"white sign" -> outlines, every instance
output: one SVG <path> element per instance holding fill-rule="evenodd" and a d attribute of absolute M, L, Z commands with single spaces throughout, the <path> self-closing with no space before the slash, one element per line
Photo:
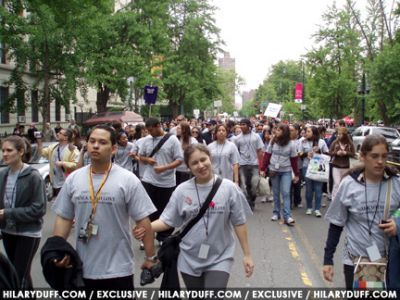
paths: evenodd
<path fill-rule="evenodd" d="M 233 113 L 234 117 L 238 117 L 238 115 L 239 115 L 237 111 L 234 111 Z"/>
<path fill-rule="evenodd" d="M 194 108 L 193 113 L 196 119 L 198 119 L 200 114 L 200 110 L 199 109 L 195 109 Z"/>
<path fill-rule="evenodd" d="M 220 100 L 216 100 L 218 101 L 214 101 L 214 107 L 222 107 L 222 101 Z"/>
<path fill-rule="evenodd" d="M 264 116 L 273 118 L 277 118 L 278 115 L 282 107 L 282 105 L 281 104 L 269 103 L 267 109 L 265 111 Z"/>

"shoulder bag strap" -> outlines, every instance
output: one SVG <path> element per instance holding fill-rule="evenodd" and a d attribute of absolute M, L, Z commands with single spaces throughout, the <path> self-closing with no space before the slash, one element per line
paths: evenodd
<path fill-rule="evenodd" d="M 153 157 L 160 149 L 163 145 L 169 138 L 172 135 L 168 133 L 169 134 L 165 134 L 164 136 L 160 141 L 155 147 L 149 156 L 149 157 Z"/>
<path fill-rule="evenodd" d="M 209 207 L 209 204 L 216 193 L 218 189 L 222 182 L 222 178 L 218 177 L 217 178 L 212 188 L 212 189 L 208 195 L 200 210 L 196 217 L 191 220 L 179 234 L 179 235 L 181 239 L 186 235 L 188 231 L 190 231 L 193 226 L 203 217 L 206 211 Z"/>
<path fill-rule="evenodd" d="M 392 188 L 392 178 L 388 179 L 387 189 L 386 198 L 384 209 L 384 213 L 383 218 L 384 220 L 388 220 L 390 211 L 391 198 Z"/>

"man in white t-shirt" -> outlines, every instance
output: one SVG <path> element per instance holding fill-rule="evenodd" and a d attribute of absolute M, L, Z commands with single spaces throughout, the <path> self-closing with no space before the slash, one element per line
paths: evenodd
<path fill-rule="evenodd" d="M 248 119 L 241 119 L 240 124 L 242 132 L 240 135 L 233 139 L 233 141 L 238 148 L 240 157 L 239 156 L 240 176 L 240 185 L 248 200 L 250 206 L 254 211 L 256 196 L 256 189 L 259 179 L 259 160 L 262 160 L 264 144 L 263 143 L 260 136 L 252 131 L 252 122 Z"/>
<path fill-rule="evenodd" d="M 154 212 L 155 208 L 138 178 L 132 173 L 111 162 L 112 153 L 116 151 L 116 131 L 108 125 L 98 125 L 90 133 L 87 146 L 92 165 L 83 167 L 69 175 L 53 207 L 56 217 L 53 235 L 68 239 L 74 218 L 76 223 L 76 250 L 83 263 L 83 276 L 87 290 L 130 290 L 134 289 L 133 278 L 134 265 L 130 229 L 130 218 L 134 219 L 137 225 L 146 228 L 146 234 L 143 240 L 146 256 L 142 268 L 151 268 L 156 260 L 154 247 L 153 234 L 148 216 Z M 62 260 L 55 261 L 56 266 L 68 268 L 70 263 L 70 257 L 66 255 Z"/>
<path fill-rule="evenodd" d="M 166 206 L 176 186 L 176 169 L 183 161 L 183 155 L 181 145 L 178 139 L 175 135 L 170 135 L 160 149 L 152 156 L 151 155 L 154 149 L 157 145 L 165 136 L 161 122 L 157 119 L 151 118 L 146 121 L 146 127 L 149 133 L 150 137 L 143 140 L 139 150 L 140 161 L 146 164 L 142 180 L 142 183 L 158 211 L 150 216 L 151 221 L 158 219 Z M 161 242 L 169 235 L 173 232 L 173 229 L 165 232 L 159 232 L 156 239 Z"/>

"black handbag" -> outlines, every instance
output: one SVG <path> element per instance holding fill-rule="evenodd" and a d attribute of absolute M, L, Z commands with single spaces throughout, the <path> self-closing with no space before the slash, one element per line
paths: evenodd
<path fill-rule="evenodd" d="M 179 254 L 180 250 L 179 245 L 182 239 L 203 216 L 208 208 L 210 203 L 217 191 L 222 182 L 222 179 L 218 177 L 215 182 L 211 190 L 196 217 L 191 220 L 187 224 L 184 229 L 170 236 L 164 240 L 158 252 L 158 259 L 160 260 L 164 274 L 160 289 L 169 289 L 178 290 L 180 289 L 178 276 L 177 269 L 177 261 Z"/>

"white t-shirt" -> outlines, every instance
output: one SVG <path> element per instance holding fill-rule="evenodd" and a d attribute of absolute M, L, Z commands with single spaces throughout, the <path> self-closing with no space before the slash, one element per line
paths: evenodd
<path fill-rule="evenodd" d="M 153 166 L 147 165 L 144 172 L 142 181 L 158 187 L 167 188 L 176 186 L 176 181 L 175 170 L 177 169 L 168 170 L 159 174 L 154 171 L 154 166 L 161 166 L 164 165 L 169 164 L 176 160 L 179 160 L 183 162 L 183 154 L 180 142 L 175 135 L 171 135 L 168 139 L 159 150 L 152 158 L 158 162 Z M 153 138 L 155 137 L 150 136 L 150 138 L 144 139 L 138 153 L 142 156 L 148 157 L 152 152 L 153 150 L 163 137 L 163 136 Z"/>
<path fill-rule="evenodd" d="M 89 279 L 104 279 L 129 276 L 133 274 L 134 266 L 131 235 L 131 228 L 129 222 L 130 217 L 136 221 L 142 219 L 157 211 L 141 183 L 135 175 L 117 165 L 113 164 L 108 178 L 103 187 L 93 224 L 98 225 L 98 233 L 85 242 L 78 238 L 80 230 L 88 220 L 92 210 L 89 189 L 89 175 L 90 165 L 75 171 L 69 175 L 54 204 L 53 209 L 57 215 L 69 220 L 75 219 L 76 225 L 75 235 L 77 240 L 76 249 L 83 263 L 83 277 Z M 103 178 L 104 174 L 93 174 L 94 193 L 96 193 Z"/>
<path fill-rule="evenodd" d="M 231 181 L 224 179 L 221 184 L 203 218 L 197 222 L 181 241 L 180 246 L 181 251 L 178 260 L 178 270 L 193 276 L 200 276 L 203 272 L 212 270 L 219 271 L 230 272 L 234 259 L 234 251 L 235 243 L 233 226 L 245 224 L 248 216 L 252 214 L 251 210 L 245 197 L 241 190 Z M 165 223 L 173 227 L 178 228 L 185 224 L 197 215 L 199 209 L 204 202 L 212 187 L 214 181 L 213 180 L 206 184 L 197 184 L 200 199 L 197 198 L 196 188 L 194 178 L 184 182 L 177 187 L 159 219 Z M 198 257 L 200 247 L 202 243 L 206 244 L 210 246 L 207 259 L 202 259 Z M 206 227 L 208 227 L 208 239 L 206 236 Z"/>
<path fill-rule="evenodd" d="M 225 144 L 220 144 L 216 141 L 215 141 L 208 145 L 211 155 L 213 168 L 214 172 L 224 178 L 228 179 L 232 181 L 234 180 L 233 175 L 233 165 L 238 164 L 239 160 L 239 153 L 237 148 L 235 144 L 227 140 L 223 143 Z"/>
<path fill-rule="evenodd" d="M 262 150 L 264 147 L 261 137 L 257 134 L 251 131 L 250 133 L 246 134 L 242 133 L 235 138 L 233 140 L 237 147 L 240 155 L 239 160 L 239 165 L 249 165 L 258 166 L 258 159 L 257 150 Z"/>
<path fill-rule="evenodd" d="M 306 139 L 304 139 L 300 144 L 299 150 L 301 150 L 299 152 L 307 153 L 313 150 L 313 146 L 312 141 L 310 141 Z M 324 153 L 328 153 L 329 151 L 329 149 L 326 144 L 324 140 L 320 139 L 319 138 L 318 145 L 318 146 L 321 152 Z M 303 168 L 306 167 L 308 167 L 309 162 L 309 158 L 306 156 L 303 160 Z"/>
<path fill-rule="evenodd" d="M 292 168 L 290 158 L 297 157 L 296 145 L 294 141 L 289 141 L 288 145 L 282 146 L 278 145 L 280 144 L 274 143 L 271 147 L 271 141 L 269 144 L 266 152 L 272 154 L 270 161 L 269 169 L 273 171 L 288 172 L 292 171 Z"/>
<path fill-rule="evenodd" d="M 122 167 L 131 172 L 133 171 L 133 167 L 132 158 L 128 155 L 132 153 L 133 153 L 135 148 L 133 143 L 129 142 L 128 142 L 126 146 L 122 146 L 117 144 L 117 150 L 115 154 L 114 155 L 114 163 Z"/>

